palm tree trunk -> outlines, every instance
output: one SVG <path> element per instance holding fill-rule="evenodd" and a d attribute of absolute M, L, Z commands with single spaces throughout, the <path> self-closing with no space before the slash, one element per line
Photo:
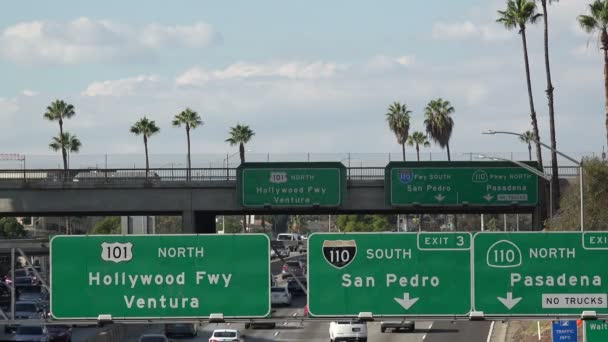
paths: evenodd
<path fill-rule="evenodd" d="M 148 173 L 149 167 L 148 150 L 147 142 L 147 138 L 144 134 L 145 155 L 146 163 L 146 178 Z"/>
<path fill-rule="evenodd" d="M 59 119 L 60 137 L 60 144 L 62 153 L 62 157 L 64 169 L 64 180 L 67 176 L 67 172 L 68 168 L 67 161 L 67 153 L 65 147 L 63 131 L 63 122 L 61 118 Z"/>
<path fill-rule="evenodd" d="M 402 149 L 403 161 L 406 161 L 405 150 L 405 143 L 402 143 L 401 145 Z"/>
<path fill-rule="evenodd" d="M 521 32 L 524 54 L 526 77 L 528 92 L 530 108 L 530 113 L 533 130 L 536 139 L 540 140 L 539 132 L 536 114 L 534 106 L 532 91 L 530 72 L 528 53 L 526 35 L 525 27 L 521 27 Z M 536 150 L 537 158 L 541 171 L 543 167 L 541 147 L 540 144 L 536 143 Z"/>
<path fill-rule="evenodd" d="M 420 145 L 416 144 L 417 160 L 419 163 L 420 161 L 419 146 Z"/>
<path fill-rule="evenodd" d="M 239 145 L 239 150 L 241 162 L 241 164 L 245 163 L 245 150 L 244 145 L 245 144 L 241 143 Z"/>
<path fill-rule="evenodd" d="M 189 181 L 191 177 L 191 153 L 190 134 L 189 136 L 190 131 L 190 127 L 187 125 L 186 124 L 187 142 L 187 146 L 188 150 L 187 157 L 188 170 L 187 171 L 187 180 Z"/>
<path fill-rule="evenodd" d="M 551 77 L 549 54 L 549 44 L 548 21 L 547 0 L 541 0 L 544 16 L 544 44 L 545 64 L 547 80 L 547 88 L 546 92 L 548 100 L 550 127 L 550 134 L 551 146 L 554 150 L 551 152 L 552 168 L 552 178 L 551 180 L 553 188 L 553 194 L 554 212 L 558 211 L 560 196 L 559 177 L 558 170 L 557 153 L 554 151 L 557 149 L 556 142 L 555 123 L 554 100 L 554 90 Z"/>
<path fill-rule="evenodd" d="M 451 162 L 451 157 L 449 144 L 450 143 L 446 144 L 447 151 L 448 161 Z"/>
<path fill-rule="evenodd" d="M 604 51 L 604 65 L 605 99 L 606 103 L 605 104 L 606 117 L 605 124 L 607 132 L 607 144 L 608 142 L 608 33 L 606 29 L 602 29 L 602 48 Z"/>
<path fill-rule="evenodd" d="M 532 148 L 530 143 L 528 142 L 529 159 L 531 162 L 532 160 Z"/>

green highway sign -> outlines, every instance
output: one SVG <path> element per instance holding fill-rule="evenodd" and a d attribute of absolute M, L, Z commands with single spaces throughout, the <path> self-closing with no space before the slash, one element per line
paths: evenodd
<path fill-rule="evenodd" d="M 453 162 L 449 164 L 443 163 L 398 163 L 392 162 L 386 168 L 385 188 L 389 189 L 387 199 L 388 204 L 394 206 L 442 206 L 509 206 L 513 205 L 530 206 L 536 205 L 538 201 L 538 177 L 524 168 L 509 166 L 504 163 L 495 163 L 485 162 L 471 163 Z"/>
<path fill-rule="evenodd" d="M 314 317 L 333 316 L 356 316 L 361 312 L 370 312 L 374 315 L 393 316 L 405 316 L 409 315 L 424 316 L 465 316 L 470 312 L 472 279 L 471 260 L 471 235 L 467 233 L 317 233 L 309 236 L 308 261 L 308 304 L 310 315 Z"/>
<path fill-rule="evenodd" d="M 270 313 L 270 295 L 269 240 L 266 235 L 258 234 L 240 235 L 173 235 L 123 236 L 119 235 L 95 236 L 56 236 L 51 241 L 51 312 L 55 319 L 97 319 L 100 314 L 109 314 L 114 319 L 159 318 L 202 318 L 214 313 L 220 313 L 227 317 L 267 317 Z"/>
<path fill-rule="evenodd" d="M 329 162 L 331 163 L 247 163 L 238 168 L 238 188 L 242 207 L 337 207 L 343 204 L 346 187 L 346 178 L 345 167 L 340 163 Z"/>
<path fill-rule="evenodd" d="M 479 233 L 474 236 L 474 309 L 490 316 L 529 315 L 533 316 L 554 315 L 579 315 L 584 311 L 594 311 L 599 315 L 608 315 L 608 269 L 605 264 L 608 259 L 608 232 L 567 232 L 545 233 Z"/>
<path fill-rule="evenodd" d="M 605 321 L 599 320 L 592 320 L 590 321 L 584 321 L 584 329 L 585 342 L 604 342 L 608 341 L 608 325 Z"/>

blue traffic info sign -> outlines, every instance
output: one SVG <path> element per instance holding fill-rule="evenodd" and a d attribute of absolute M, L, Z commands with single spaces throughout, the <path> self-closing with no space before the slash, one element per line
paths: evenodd
<path fill-rule="evenodd" d="M 576 342 L 578 341 L 578 337 L 577 322 L 574 320 L 560 320 L 552 322 L 552 338 L 553 342 L 560 342 L 569 341 Z"/>

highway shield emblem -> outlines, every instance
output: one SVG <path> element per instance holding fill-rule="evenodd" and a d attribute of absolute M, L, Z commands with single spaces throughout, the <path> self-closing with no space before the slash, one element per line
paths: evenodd
<path fill-rule="evenodd" d="M 357 246 L 355 240 L 325 240 L 323 243 L 323 254 L 327 262 L 331 265 L 339 269 L 343 268 L 350 264 L 354 259 L 357 253 Z"/>

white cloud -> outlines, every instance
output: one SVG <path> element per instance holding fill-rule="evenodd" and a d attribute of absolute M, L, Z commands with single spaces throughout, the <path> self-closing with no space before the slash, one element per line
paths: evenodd
<path fill-rule="evenodd" d="M 84 17 L 68 22 L 34 21 L 28 22 L 21 22 L 5 28 L 0 34 L 0 56 L 18 63 L 30 63 L 73 64 L 100 61 L 109 61 L 123 59 L 130 57 L 149 55 L 151 51 L 158 50 L 166 46 L 179 45 L 198 48 L 208 46 L 220 38 L 210 25 L 198 22 L 191 26 L 170 26 L 150 25 L 142 29 L 105 20 L 97 20 Z"/>
<path fill-rule="evenodd" d="M 13 98 L 12 99 L 8 99 L 3 97 L 0 97 L 0 115 L 5 114 L 11 114 L 16 113 L 19 109 L 19 105 L 17 104 L 17 100 Z"/>
<path fill-rule="evenodd" d="M 292 79 L 311 79 L 328 78 L 334 76 L 338 71 L 346 69 L 347 65 L 325 62 L 303 63 L 298 62 L 280 63 L 271 63 L 261 64 L 242 62 L 237 62 L 223 69 L 213 70 L 208 70 L 198 67 L 191 68 L 177 77 L 175 82 L 179 86 L 187 86 L 200 85 L 210 81 L 257 78 L 266 78 L 270 77 Z"/>
<path fill-rule="evenodd" d="M 191 26 L 172 26 L 148 25 L 143 31 L 141 35 L 141 40 L 144 45 L 156 48 L 168 45 L 182 45 L 194 48 L 206 47 L 210 45 L 221 38 L 211 25 L 201 22 L 199 22 Z"/>
<path fill-rule="evenodd" d="M 499 41 L 511 39 L 513 33 L 497 27 L 488 25 L 478 25 L 470 21 L 466 21 L 462 23 L 445 23 L 439 22 L 434 24 L 432 31 L 432 37 L 436 40 L 455 40 L 478 39 L 486 41 Z"/>
<path fill-rule="evenodd" d="M 158 75 L 140 75 L 139 76 L 126 78 L 115 80 L 108 80 L 99 82 L 95 82 L 89 85 L 80 95 L 91 97 L 100 96 L 130 96 L 135 95 L 137 90 L 144 88 L 148 88 L 159 81 Z"/>
<path fill-rule="evenodd" d="M 39 92 L 28 89 L 24 89 L 22 93 L 23 95 L 29 97 L 33 97 L 39 95 Z"/>
<path fill-rule="evenodd" d="M 409 55 L 397 56 L 397 57 L 382 55 L 377 55 L 372 58 L 367 64 L 368 67 L 372 69 L 389 69 L 396 66 L 410 66 L 414 64 L 415 60 L 414 56 Z"/>

